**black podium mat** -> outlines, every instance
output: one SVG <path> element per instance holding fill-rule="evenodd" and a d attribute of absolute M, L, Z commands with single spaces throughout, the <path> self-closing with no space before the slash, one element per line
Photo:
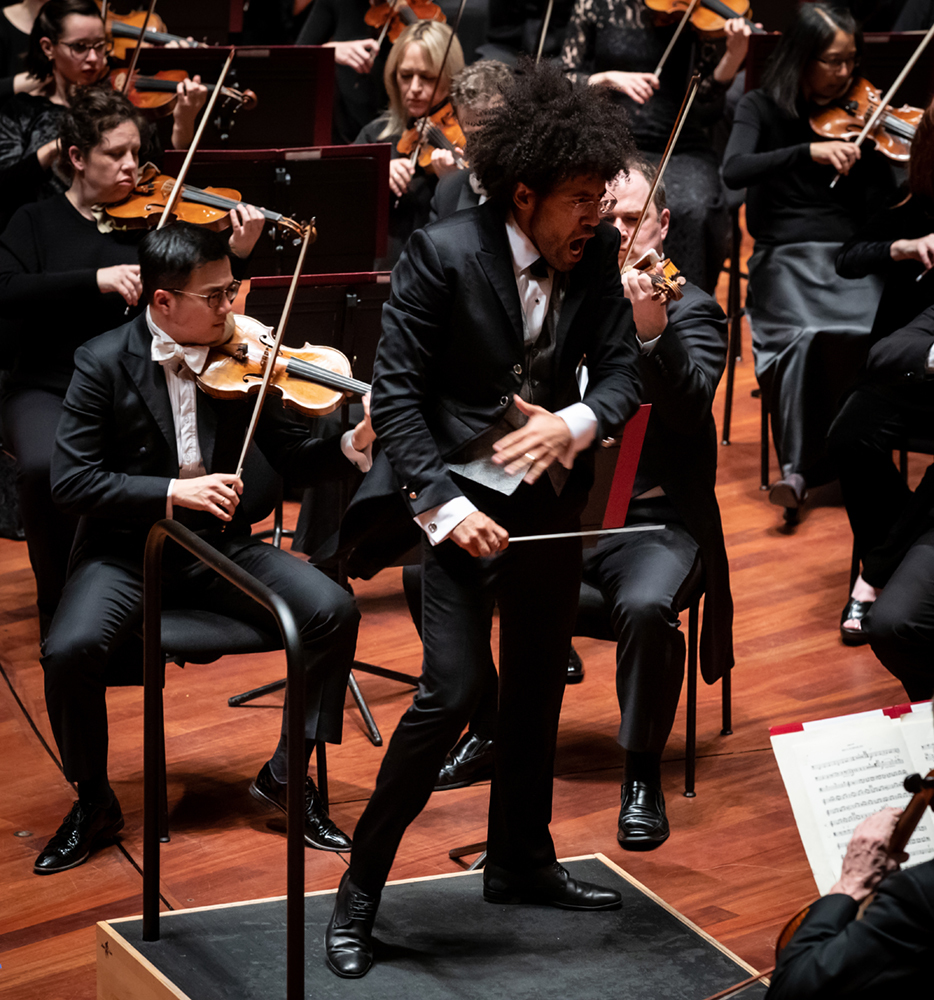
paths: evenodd
<path fill-rule="evenodd" d="M 599 856 L 566 863 L 575 876 L 620 889 L 624 906 L 618 911 L 583 913 L 533 906 L 498 906 L 482 901 L 482 873 L 469 873 L 391 884 L 385 888 L 376 924 L 376 965 L 362 980 L 340 980 L 324 966 L 323 936 L 333 906 L 333 892 L 306 896 L 306 998 L 367 1000 L 481 998 L 488 1000 L 603 1000 L 697 1000 L 745 979 L 750 972 L 716 942 Z M 142 919 L 119 920 L 100 926 L 134 950 L 174 987 L 174 995 L 199 1000 L 234 997 L 244 1000 L 285 996 L 285 899 L 164 914 L 160 942 L 141 941 Z M 766 986 L 755 984 L 742 995 L 750 998 L 764 996 Z"/>

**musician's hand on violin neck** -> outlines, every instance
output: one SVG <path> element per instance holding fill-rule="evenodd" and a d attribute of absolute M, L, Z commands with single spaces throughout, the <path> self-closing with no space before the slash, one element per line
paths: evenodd
<path fill-rule="evenodd" d="M 402 197 L 407 191 L 415 171 L 414 167 L 408 159 L 404 158 L 398 158 L 390 161 L 390 167 L 389 184 L 392 191 L 397 197 Z"/>
<path fill-rule="evenodd" d="M 179 81 L 177 89 L 177 99 L 173 114 L 174 120 L 172 134 L 172 146 L 177 149 L 187 148 L 191 144 L 194 134 L 197 115 L 207 101 L 208 89 L 201 81 L 200 74 L 195 76 Z"/>
<path fill-rule="evenodd" d="M 239 502 L 243 489 L 242 481 L 236 475 L 215 473 L 210 475 L 186 479 L 177 479 L 173 481 L 170 494 L 173 505 L 210 513 L 224 521 L 230 521 Z"/>
<path fill-rule="evenodd" d="M 638 104 L 645 104 L 659 87 L 659 79 L 653 73 L 614 71 L 606 71 L 590 75 L 588 82 L 591 85 L 602 86 L 622 92 Z"/>
<path fill-rule="evenodd" d="M 855 829 L 844 857 L 840 879 L 830 890 L 830 894 L 845 894 L 860 902 L 872 892 L 885 876 L 897 870 L 901 864 L 909 858 L 904 851 L 895 856 L 889 853 L 888 846 L 902 809 L 889 807 L 866 818 Z"/>
<path fill-rule="evenodd" d="M 331 47 L 334 51 L 335 63 L 348 67 L 360 74 L 365 74 L 370 72 L 379 49 L 379 45 L 375 39 L 362 39 L 357 40 L 326 43 L 325 47 Z"/>
<path fill-rule="evenodd" d="M 855 143 L 837 140 L 814 142 L 810 144 L 810 154 L 813 161 L 819 164 L 832 166 L 838 173 L 844 175 L 848 174 L 853 165 L 861 157 L 861 150 Z"/>
<path fill-rule="evenodd" d="M 890 256 L 895 261 L 912 260 L 919 261 L 927 271 L 934 267 L 934 233 L 915 239 L 904 239 L 894 241 L 890 248 Z"/>
<path fill-rule="evenodd" d="M 120 294 L 130 306 L 135 306 L 139 300 L 142 290 L 142 286 L 140 278 L 140 269 L 138 265 L 122 264 L 98 269 L 96 275 L 98 286 L 101 292 L 105 294 L 114 292 Z"/>
<path fill-rule="evenodd" d="M 248 258 L 264 230 L 266 221 L 262 213 L 255 206 L 240 204 L 230 211 L 230 219 L 232 232 L 229 242 L 230 249 L 237 256 L 241 258 Z"/>
<path fill-rule="evenodd" d="M 668 323 L 666 298 L 653 283 L 650 275 L 631 267 L 622 273 L 621 278 L 626 298 L 630 301 L 633 311 L 633 317 L 638 337 L 644 343 L 655 339 L 663 333 Z M 664 273 L 659 263 L 655 268 L 656 272 Z"/>
<path fill-rule="evenodd" d="M 450 151 L 442 149 L 436 149 L 432 152 L 431 161 L 431 166 L 438 179 L 451 173 L 457 172 L 459 168 L 453 154 Z M 463 156 L 463 151 L 458 148 L 458 152 Z"/>
<path fill-rule="evenodd" d="M 475 557 L 490 557 L 508 546 L 509 536 L 507 531 L 481 511 L 473 511 L 451 531 L 450 538 L 459 546 Z"/>

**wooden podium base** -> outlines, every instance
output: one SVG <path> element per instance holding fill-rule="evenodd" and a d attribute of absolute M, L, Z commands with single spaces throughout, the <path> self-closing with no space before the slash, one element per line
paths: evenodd
<path fill-rule="evenodd" d="M 418 996 L 420 1000 L 453 1000 L 466 997 L 508 996 L 513 1000 L 604 1000 L 691 1000 L 720 991 L 756 972 L 601 854 L 563 861 L 575 877 L 616 888 L 623 894 L 623 909 L 599 912 L 572 912 L 548 907 L 491 905 L 482 900 L 482 872 L 470 872 L 390 883 L 384 891 L 374 932 L 376 965 L 363 980 L 341 980 L 325 967 L 323 941 L 335 890 L 306 894 L 305 996 L 333 1000 L 384 1000 L 388 997 Z M 158 942 L 142 942 L 142 920 L 133 916 L 97 924 L 98 1000 L 269 1000 L 285 996 L 285 897 L 163 913 Z M 757 983 L 746 991 L 746 997 L 763 997 L 766 986 Z"/>

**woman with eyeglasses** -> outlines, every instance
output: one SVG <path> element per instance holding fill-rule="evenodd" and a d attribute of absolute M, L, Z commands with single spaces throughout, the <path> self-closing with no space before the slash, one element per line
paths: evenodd
<path fill-rule="evenodd" d="M 107 58 L 111 49 L 99 8 L 92 0 L 50 0 L 41 9 L 33 25 L 24 66 L 31 75 L 47 82 L 38 92 L 16 94 L 5 104 L 0 115 L 0 224 L 8 220 L 18 206 L 66 190 L 67 182 L 55 171 L 59 125 L 78 89 L 100 81 L 109 70 Z M 187 148 L 193 137 L 196 116 L 206 100 L 207 88 L 195 77 L 179 84 L 179 95 L 173 114 L 171 145 L 175 148 Z M 151 130 L 144 127 L 145 146 L 152 146 Z"/>
<path fill-rule="evenodd" d="M 724 182 L 733 189 L 746 188 L 746 221 L 756 246 L 750 259 L 746 311 L 752 330 L 757 378 L 771 416 L 773 437 L 780 464 L 780 477 L 770 488 L 769 501 L 785 509 L 785 521 L 795 524 L 809 488 L 834 479 L 825 447 L 826 434 L 846 390 L 852 385 L 868 349 L 869 333 L 882 288 L 876 275 L 848 281 L 838 277 L 833 264 L 839 251 L 873 211 L 891 203 L 895 185 L 887 159 L 866 145 L 820 140 L 809 124 L 810 115 L 847 95 L 862 48 L 862 37 L 850 12 L 820 3 L 801 4 L 769 63 L 762 88 L 747 93 L 739 103 L 724 160 Z"/>
<path fill-rule="evenodd" d="M 0 308 L 5 357 L 13 366 L 0 399 L 4 444 L 16 457 L 21 514 L 34 573 L 43 635 L 60 595 L 77 522 L 51 503 L 49 465 L 63 400 L 74 368 L 73 351 L 84 342 L 124 323 L 127 308 L 136 306 L 141 291 L 136 247 L 146 230 L 117 231 L 103 214 L 102 207 L 124 199 L 136 185 L 143 122 L 133 105 L 105 84 L 83 88 L 74 97 L 61 122 L 58 170 L 70 179 L 67 191 L 19 208 L 0 237 Z M 241 205 L 231 213 L 231 248 L 236 257 L 247 258 L 265 225 L 259 210 Z"/>
<path fill-rule="evenodd" d="M 387 257 L 376 262 L 377 267 L 391 268 L 398 259 L 409 236 L 428 222 L 431 200 L 439 176 L 411 164 L 409 157 L 398 152 L 397 145 L 404 132 L 416 125 L 418 120 L 435 113 L 449 101 L 451 79 L 464 68 L 463 50 L 457 37 L 453 38 L 446 64 L 442 65 L 452 31 L 449 25 L 429 20 L 419 20 L 405 29 L 392 46 L 384 71 L 384 80 L 389 99 L 388 110 L 364 127 L 356 138 L 355 143 L 390 142 L 392 149 L 389 176 L 390 198 L 389 243 Z"/>

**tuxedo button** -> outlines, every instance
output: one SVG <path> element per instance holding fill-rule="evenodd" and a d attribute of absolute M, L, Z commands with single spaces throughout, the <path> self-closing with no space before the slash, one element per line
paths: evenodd
<path fill-rule="evenodd" d="M 521 364 L 517 364 L 513 366 L 513 371 L 516 375 L 521 376 L 523 370 Z"/>
<path fill-rule="evenodd" d="M 145 446 L 141 446 L 139 450 L 139 454 L 145 454 L 147 450 Z"/>
<path fill-rule="evenodd" d="M 503 395 L 500 399 L 500 405 L 505 406 L 509 405 L 509 398 L 507 395 Z"/>
<path fill-rule="evenodd" d="M 414 490 L 409 493 L 409 498 L 413 500 L 417 499 L 417 494 Z"/>

